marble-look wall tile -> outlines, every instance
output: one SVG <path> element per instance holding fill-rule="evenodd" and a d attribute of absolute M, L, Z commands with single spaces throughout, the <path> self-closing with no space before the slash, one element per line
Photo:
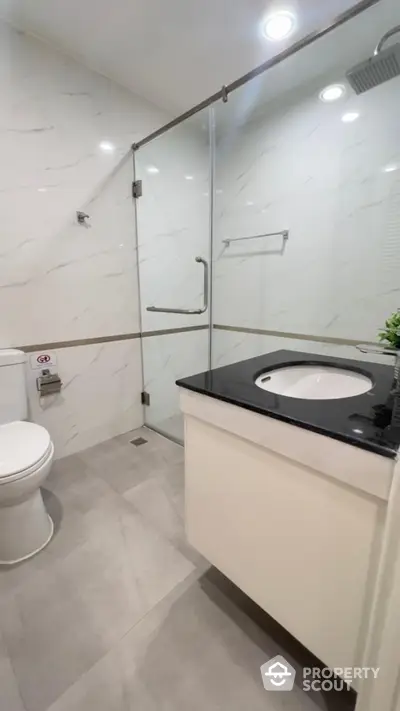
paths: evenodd
<path fill-rule="evenodd" d="M 55 351 L 58 360 L 57 369 L 63 382 L 63 387 L 60 394 L 40 398 L 36 388 L 36 378 L 41 371 L 31 369 L 28 361 L 27 365 L 27 378 L 29 399 L 30 419 L 47 428 L 53 440 L 57 458 L 79 451 L 124 432 L 140 427 L 143 423 L 143 410 L 140 400 L 140 394 L 142 387 L 140 340 L 136 339 L 85 346 L 66 348 Z"/>
<path fill-rule="evenodd" d="M 0 338 L 3 346 L 8 346 L 136 331 L 138 324 L 134 245 L 134 212 L 129 194 L 133 171 L 130 158 L 120 169 L 116 170 L 131 144 L 169 119 L 164 113 L 110 81 L 51 49 L 37 40 L 0 23 L 0 146 L 2 159 L 0 166 L 0 210 L 2 222 L 2 236 L 0 248 Z M 91 229 L 79 228 L 75 222 L 75 214 L 80 208 L 91 214 Z"/>
<path fill-rule="evenodd" d="M 319 92 L 326 85 L 339 81 L 346 84 L 343 65 L 339 70 L 333 64 L 336 53 L 332 53 L 332 68 L 317 80 L 293 83 L 294 88 L 267 101 L 263 96 L 263 84 L 259 94 L 250 84 L 234 93 L 227 104 L 216 107 L 219 126 L 216 163 L 217 183 L 214 258 L 214 323 L 363 340 L 374 340 L 387 315 L 400 306 L 400 136 L 398 128 L 400 77 L 358 97 L 348 85 L 343 100 L 328 104 L 319 101 Z M 291 233 L 282 254 L 282 238 L 268 238 L 225 246 L 223 240 L 288 229 Z M 269 71 L 264 85 L 280 86 L 276 77 L 285 75 L 286 67 L 285 63 Z M 324 51 L 324 39 L 308 49 L 310 66 L 315 66 Z M 354 111 L 360 115 L 354 122 L 342 122 L 342 116 Z M 351 44 L 350 23 L 340 30 Z M 372 53 L 367 40 L 360 61 Z"/>
<path fill-rule="evenodd" d="M 364 354 L 358 351 L 355 347 L 347 345 L 338 345 L 305 340 L 238 332 L 226 331 L 213 328 L 212 345 L 212 367 L 216 368 L 279 350 L 289 350 L 361 361 L 379 363 L 390 366 L 394 363 L 389 357 L 372 354 Z"/>
<path fill-rule="evenodd" d="M 61 231 L 43 239 L 37 238 L 15 247 L 4 259 L 3 286 L 0 290 L 1 334 L 3 343 L 10 345 L 25 345 L 136 332 L 140 329 L 135 226 L 131 192 L 132 172 L 132 161 L 130 155 L 109 179 L 99 194 L 84 207 L 90 216 L 87 226 L 81 226 L 74 219 Z M 47 193 L 42 199 L 51 201 L 51 194 Z"/>

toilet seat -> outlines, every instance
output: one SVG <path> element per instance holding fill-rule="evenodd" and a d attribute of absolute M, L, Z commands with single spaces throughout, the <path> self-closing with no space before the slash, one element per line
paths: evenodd
<path fill-rule="evenodd" d="M 18 421 L 0 425 L 0 485 L 23 478 L 41 467 L 47 460 L 53 456 L 54 448 L 49 434 L 45 428 L 34 423 Z"/>

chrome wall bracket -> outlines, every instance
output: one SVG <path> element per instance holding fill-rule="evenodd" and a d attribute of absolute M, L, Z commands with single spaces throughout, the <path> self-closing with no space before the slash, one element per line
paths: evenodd
<path fill-rule="evenodd" d="M 142 391 L 141 394 L 141 404 L 146 406 L 150 406 L 150 395 L 148 392 L 144 391 Z"/>
<path fill-rule="evenodd" d="M 143 192 L 142 180 L 137 180 L 132 183 L 132 194 L 133 198 L 137 199 L 142 196 Z"/>
<path fill-rule="evenodd" d="M 90 216 L 86 213 L 82 211 L 78 211 L 76 212 L 77 222 L 82 225 L 87 225 L 86 220 L 89 219 Z"/>

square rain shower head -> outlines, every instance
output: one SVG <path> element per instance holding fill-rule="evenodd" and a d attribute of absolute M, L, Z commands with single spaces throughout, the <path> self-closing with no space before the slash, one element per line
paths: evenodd
<path fill-rule="evenodd" d="M 365 61 L 357 65 L 346 73 L 346 77 L 356 94 L 361 94 L 387 81 L 400 75 L 400 43 L 396 43 Z"/>

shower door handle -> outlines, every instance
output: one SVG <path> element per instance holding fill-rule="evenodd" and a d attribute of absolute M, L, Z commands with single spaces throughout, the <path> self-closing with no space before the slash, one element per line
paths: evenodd
<path fill-rule="evenodd" d="M 203 286 L 203 307 L 195 312 L 201 314 L 206 312 L 208 308 L 209 283 L 209 266 L 207 262 L 204 258 L 200 257 L 195 257 L 195 261 L 202 264 L 204 269 Z"/>
<path fill-rule="evenodd" d="M 199 256 L 195 258 L 195 261 L 202 264 L 204 269 L 204 284 L 203 307 L 199 309 L 181 309 L 167 308 L 152 306 L 146 308 L 147 311 L 152 312 L 172 313 L 194 315 L 199 315 L 204 313 L 207 311 L 208 307 L 209 279 L 209 266 L 206 260 Z"/>

